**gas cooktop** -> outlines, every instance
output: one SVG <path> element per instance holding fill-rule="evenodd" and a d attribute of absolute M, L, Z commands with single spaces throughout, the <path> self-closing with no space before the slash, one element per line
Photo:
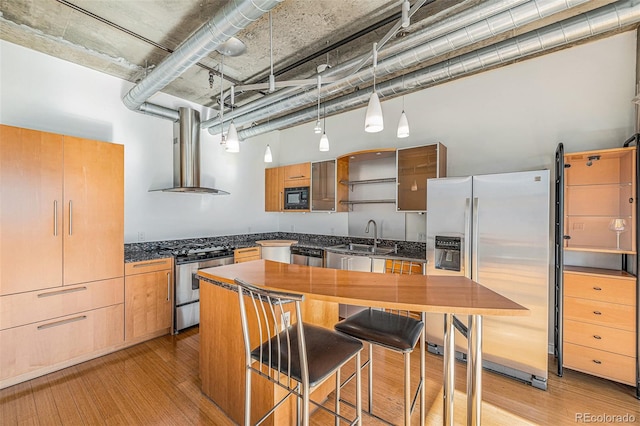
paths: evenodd
<path fill-rule="evenodd" d="M 161 247 L 160 250 L 168 252 L 175 257 L 176 262 L 182 263 L 216 258 L 233 256 L 233 248 L 226 246 L 216 246 L 204 243 L 187 243 L 185 244 Z"/>

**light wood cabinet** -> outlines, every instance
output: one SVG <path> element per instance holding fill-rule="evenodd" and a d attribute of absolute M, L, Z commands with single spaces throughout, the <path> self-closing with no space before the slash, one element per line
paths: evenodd
<path fill-rule="evenodd" d="M 283 175 L 284 171 L 282 167 L 277 167 L 273 168 L 265 168 L 265 212 L 279 212 L 284 210 L 284 182 Z"/>
<path fill-rule="evenodd" d="M 0 295 L 61 286 L 63 277 L 62 263 L 63 243 L 63 136 L 4 125 L 0 125 L 0 203 L 1 207 L 0 222 Z M 36 258 L 38 268 L 33 268 Z"/>
<path fill-rule="evenodd" d="M 303 163 L 265 169 L 265 212 L 281 212 L 286 211 L 284 208 L 284 188 L 309 187 L 311 180 L 311 162 Z"/>
<path fill-rule="evenodd" d="M 427 179 L 434 178 L 445 177 L 447 164 L 447 149 L 442 143 L 437 144 L 408 148 L 402 148 L 397 150 L 397 188 L 396 197 L 397 211 L 427 211 L 428 207 L 426 204 L 426 187 Z"/>
<path fill-rule="evenodd" d="M 120 145 L 64 136 L 64 238 L 63 273 L 65 285 L 122 276 L 124 257 L 124 147 Z"/>
<path fill-rule="evenodd" d="M 128 263 L 125 266 L 125 339 L 127 343 L 138 342 L 169 333 L 171 329 L 172 297 L 173 281 L 173 259 L 168 258 Z"/>
<path fill-rule="evenodd" d="M 13 328 L 0 331 L 0 389 L 74 364 L 108 352 L 123 342 L 123 303 L 114 305 Z"/>
<path fill-rule="evenodd" d="M 4 295 L 123 276 L 124 240 L 124 189 L 123 146 L 2 125 L 0 129 L 0 172 L 2 213 L 0 220 L 0 295 Z M 38 268 L 33 268 L 33 260 L 37 258 Z"/>
<path fill-rule="evenodd" d="M 555 334 L 556 354 L 559 358 L 558 374 L 562 376 L 564 367 L 627 384 L 636 387 L 636 395 L 640 398 L 640 365 L 638 361 L 638 279 L 627 266 L 629 256 L 636 256 L 637 185 L 636 180 L 637 148 L 626 146 L 621 148 L 565 154 L 560 144 L 556 153 L 556 260 L 556 307 Z M 588 265 L 596 259 L 616 254 L 622 255 L 621 270 L 595 268 Z M 565 263 L 565 252 L 573 252 L 571 266 Z"/>
<path fill-rule="evenodd" d="M 298 187 L 306 187 L 310 186 L 311 172 L 311 162 L 305 162 L 307 163 L 302 163 L 285 166 L 283 168 L 283 174 L 284 186 L 285 188 Z"/>
<path fill-rule="evenodd" d="M 123 346 L 124 338 L 124 146 L 8 126 L 0 125 L 0 286 L 0 387 L 6 387 L 102 355 Z"/>
<path fill-rule="evenodd" d="M 261 246 L 256 246 L 254 247 L 250 247 L 238 249 L 234 250 L 234 263 L 239 263 L 251 261 L 256 260 L 261 260 Z"/>

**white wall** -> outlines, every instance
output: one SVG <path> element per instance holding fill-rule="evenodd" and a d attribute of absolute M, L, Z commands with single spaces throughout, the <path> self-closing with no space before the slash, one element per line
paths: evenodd
<path fill-rule="evenodd" d="M 201 132 L 202 185 L 231 191 L 230 196 L 159 193 L 148 193 L 149 189 L 171 186 L 172 178 L 172 122 L 129 111 L 121 102 L 121 97 L 132 86 L 128 82 L 0 40 L 0 123 L 125 144 L 125 242 L 135 242 L 142 231 L 148 241 L 167 239 L 280 230 L 341 235 L 348 235 L 348 214 L 264 213 L 264 149 L 269 142 L 274 156 L 273 166 L 334 158 L 345 153 L 376 147 L 406 147 L 441 142 L 448 147 L 449 176 L 552 167 L 554 151 L 558 142 L 563 142 L 567 152 L 617 146 L 633 133 L 634 109 L 630 101 L 634 94 L 635 54 L 635 31 L 627 33 L 458 80 L 405 96 L 405 109 L 411 125 L 411 137 L 401 140 L 394 137 L 402 103 L 400 98 L 383 102 L 386 129 L 381 133 L 368 134 L 363 131 L 364 108 L 327 118 L 327 129 L 332 151 L 323 154 L 317 150 L 318 140 L 311 123 L 257 137 L 242 143 L 240 154 L 228 154 L 223 151 L 217 138 Z M 191 106 L 200 110 L 205 120 L 211 112 L 174 97 L 158 93 L 150 101 L 168 107 Z"/>
<path fill-rule="evenodd" d="M 558 143 L 563 141 L 566 152 L 618 146 L 634 132 L 634 108 L 631 100 L 635 95 L 635 32 L 628 32 L 602 40 L 564 50 L 420 91 L 405 97 L 405 110 L 411 127 L 411 137 L 397 140 L 395 133 L 402 106 L 402 98 L 384 101 L 382 105 L 385 118 L 385 131 L 373 135 L 363 132 L 365 108 L 327 118 L 327 133 L 332 151 L 323 153 L 317 151 L 318 137 L 313 132 L 314 122 L 282 131 L 280 137 L 280 152 L 277 160 L 282 164 L 336 157 L 350 152 L 378 147 L 408 147 L 441 142 L 448 147 L 448 176 L 454 176 L 546 168 L 553 169 L 554 153 Z M 280 217 L 280 229 L 287 230 L 290 218 L 286 215 Z M 308 227 L 305 232 L 321 232 L 322 228 Z M 400 213 L 397 221 L 405 220 Z"/>
<path fill-rule="evenodd" d="M 242 144 L 240 155 L 226 153 L 219 144 L 219 137 L 214 137 L 205 131 L 201 132 L 201 185 L 230 191 L 231 195 L 221 196 L 151 192 L 147 190 L 172 186 L 172 156 L 173 122 L 129 111 L 120 99 L 131 87 L 131 83 L 0 40 L 0 123 L 123 144 L 125 148 L 125 242 L 136 242 L 141 231 L 147 241 L 268 231 L 277 230 L 277 216 L 264 212 L 264 173 L 263 152 L 268 142 L 277 154 L 279 133 L 275 132 Z M 206 119 L 211 112 L 201 107 L 171 96 L 158 94 L 149 101 L 168 107 L 190 106 L 201 111 L 202 119 Z"/>

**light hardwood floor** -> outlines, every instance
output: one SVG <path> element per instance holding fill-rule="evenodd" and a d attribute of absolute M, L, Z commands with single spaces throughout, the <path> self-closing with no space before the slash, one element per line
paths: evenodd
<path fill-rule="evenodd" d="M 227 425 L 233 424 L 211 401 L 200 393 L 198 374 L 198 353 L 199 337 L 197 327 L 175 336 L 164 336 L 106 356 L 35 379 L 0 391 L 0 425 L 28 424 L 39 425 L 121 424 L 132 425 L 190 425 L 194 424 Z M 601 415 L 631 415 L 640 424 L 640 402 L 634 396 L 634 388 L 567 370 L 563 378 L 556 377 L 554 361 L 551 357 L 548 390 L 542 391 L 489 372 L 483 372 L 483 425 L 567 425 L 579 423 L 575 417 L 580 414 Z M 396 422 L 402 420 L 401 393 L 402 362 L 399 355 L 377 349 L 374 354 L 377 369 L 374 379 L 374 400 L 377 414 Z M 427 424 L 442 425 L 442 358 L 427 353 Z M 456 363 L 456 424 L 464 424 L 466 365 Z M 312 415 L 312 425 L 332 425 L 334 421 L 322 412 Z M 414 352 L 412 367 L 416 378 L 418 366 L 418 354 Z M 378 425 L 382 423 L 365 416 L 364 425 Z M 353 390 L 351 385 L 342 394 L 353 401 Z M 418 414 L 414 413 L 411 424 L 418 424 Z M 366 392 L 366 373 L 362 378 Z"/>

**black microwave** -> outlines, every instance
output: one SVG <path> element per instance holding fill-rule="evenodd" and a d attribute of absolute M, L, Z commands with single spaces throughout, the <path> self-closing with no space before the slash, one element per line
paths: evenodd
<path fill-rule="evenodd" d="M 284 188 L 284 210 L 309 210 L 309 187 L 294 187 L 292 188 Z"/>

